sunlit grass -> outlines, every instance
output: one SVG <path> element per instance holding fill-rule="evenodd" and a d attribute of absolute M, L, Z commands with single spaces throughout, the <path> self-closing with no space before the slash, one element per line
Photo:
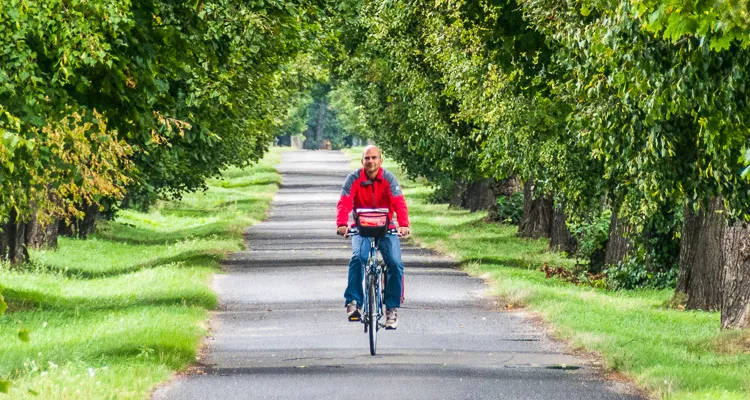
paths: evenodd
<path fill-rule="evenodd" d="M 547 240 L 532 240 L 517 238 L 515 226 L 484 223 L 484 214 L 452 209 L 445 205 L 427 204 L 426 197 L 430 190 L 418 181 L 408 181 L 398 170 L 397 165 L 386 161 L 385 167 L 397 173 L 408 201 L 415 243 L 455 256 L 469 273 L 487 278 L 492 282 L 495 291 L 511 309 L 523 307 L 543 317 L 550 325 L 557 337 L 568 340 L 571 346 L 600 354 L 607 368 L 627 374 L 658 398 L 679 399 L 750 399 L 750 332 L 721 332 L 719 328 L 719 313 L 712 312 L 682 311 L 663 307 L 673 294 L 673 290 L 644 290 L 612 292 L 585 286 L 572 285 L 555 278 L 547 279 L 540 269 L 545 262 L 551 265 L 571 265 L 573 261 L 547 250 Z M 352 158 L 352 166 L 359 165 L 360 149 L 353 149 L 348 153 Z"/>
<path fill-rule="evenodd" d="M 0 317 L 0 379 L 12 380 L 11 392 L 5 396 L 10 399 L 145 399 L 157 384 L 196 359 L 200 339 L 206 332 L 207 310 L 216 307 L 217 297 L 210 287 L 211 276 L 219 270 L 219 262 L 230 252 L 243 249 L 242 230 L 263 219 L 280 179 L 274 168 L 280 157 L 280 149 L 275 149 L 257 165 L 243 170 L 232 168 L 220 178 L 209 180 L 209 191 L 188 194 L 180 201 L 162 201 L 146 214 L 130 210 L 121 211 L 115 221 L 99 223 L 96 234 L 87 240 L 61 239 L 58 251 L 32 251 L 30 263 L 19 267 L 1 266 L 0 273 L 3 293 L 10 306 L 8 314 Z M 20 328 L 30 332 L 30 342 L 21 342 L 17 336 Z"/>

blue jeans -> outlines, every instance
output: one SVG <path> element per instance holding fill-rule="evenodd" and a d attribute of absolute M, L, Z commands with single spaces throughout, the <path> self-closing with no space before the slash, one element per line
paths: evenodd
<path fill-rule="evenodd" d="M 400 307 L 403 291 L 403 264 L 401 260 L 401 250 L 398 236 L 389 234 L 382 238 L 376 239 L 376 243 L 387 266 L 385 304 L 388 309 Z M 357 236 L 352 236 L 352 245 L 353 253 L 349 264 L 348 279 L 348 285 L 344 294 L 346 305 L 354 299 L 359 306 L 364 304 L 364 267 L 369 256 L 371 238 Z"/>

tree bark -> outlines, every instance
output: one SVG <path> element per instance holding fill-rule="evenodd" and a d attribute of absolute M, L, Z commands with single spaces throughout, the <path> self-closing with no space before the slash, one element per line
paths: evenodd
<path fill-rule="evenodd" d="M 724 232 L 727 224 L 725 219 L 721 212 L 723 208 L 721 198 L 714 198 L 710 202 L 708 207 L 697 214 L 690 208 L 686 208 L 681 234 L 680 255 L 680 267 L 676 292 L 686 293 L 688 299 L 685 307 L 689 309 L 714 310 L 720 310 L 722 302 L 722 277 L 724 265 L 724 258 L 722 249 Z"/>
<path fill-rule="evenodd" d="M 58 246 L 58 234 L 59 220 L 55 220 L 44 227 L 45 233 L 44 232 L 45 243 L 45 247 L 50 248 L 56 249 Z"/>
<path fill-rule="evenodd" d="M 97 219 L 100 213 L 99 206 L 89 204 L 86 201 L 82 206 L 82 210 L 84 213 L 83 219 L 76 219 L 67 224 L 63 219 L 57 225 L 57 232 L 59 235 L 84 239 L 90 234 L 94 233 Z"/>
<path fill-rule="evenodd" d="M 462 204 L 462 200 L 466 189 L 466 184 L 461 178 L 454 183 L 451 198 L 449 205 L 453 208 L 460 208 Z"/>
<path fill-rule="evenodd" d="M 34 213 L 31 218 L 26 224 L 25 234 L 26 236 L 26 245 L 30 248 L 40 248 L 44 247 L 45 243 L 44 232 L 44 227 L 39 223 L 36 212 Z"/>
<path fill-rule="evenodd" d="M 3 243 L 3 257 L 13 264 L 22 263 L 28 259 L 28 252 L 26 248 L 25 224 L 20 222 L 17 213 L 15 209 L 11 209 L 8 221 L 4 226 L 3 233 L 4 238 Z"/>
<path fill-rule="evenodd" d="M 534 198 L 534 186 L 533 179 L 529 179 L 524 185 L 524 209 L 518 231 L 519 236 L 523 237 L 532 238 L 551 237 L 554 204 L 551 196 L 543 196 L 538 198 Z"/>
<path fill-rule="evenodd" d="M 89 234 L 93 234 L 95 232 L 96 220 L 100 213 L 99 206 L 90 204 L 87 202 L 85 202 L 83 207 L 84 215 L 83 219 L 78 222 L 78 237 L 85 239 Z"/>
<path fill-rule="evenodd" d="M 324 138 L 323 138 L 325 130 L 326 121 L 327 103 L 324 97 L 318 105 L 317 113 L 316 118 L 316 127 L 315 131 L 316 137 L 316 144 L 318 149 L 324 149 Z"/>
<path fill-rule="evenodd" d="M 491 180 L 490 188 L 494 198 L 488 209 L 488 214 L 486 218 L 486 222 L 499 222 L 500 220 L 498 205 L 498 198 L 501 196 L 511 196 L 512 194 L 520 189 L 519 182 L 517 176 L 514 175 L 508 178 L 500 180 Z"/>
<path fill-rule="evenodd" d="M 571 254 L 575 253 L 577 246 L 577 242 L 575 238 L 568 228 L 566 222 L 567 218 L 563 210 L 562 206 L 554 207 L 551 231 L 550 249 L 557 251 L 563 251 L 570 255 Z"/>
<path fill-rule="evenodd" d="M 630 240 L 626 237 L 630 232 L 630 228 L 627 223 L 618 217 L 618 210 L 613 210 L 610 222 L 609 233 L 606 246 L 604 261 L 604 265 L 616 265 L 625 258 L 630 250 Z"/>
<path fill-rule="evenodd" d="M 488 178 L 473 182 L 468 184 L 464 193 L 462 201 L 462 207 L 471 211 L 469 212 L 474 212 L 482 210 L 488 210 L 492 204 L 496 199 L 491 189 L 491 185 L 493 180 Z"/>
<path fill-rule="evenodd" d="M 0 259 L 4 260 L 8 260 L 9 249 L 10 245 L 9 244 L 10 240 L 9 233 L 10 228 L 7 222 L 0 225 L 1 229 L 2 227 L 2 232 L 0 232 Z"/>
<path fill-rule="evenodd" d="M 724 260 L 722 298 L 721 325 L 722 329 L 742 329 L 750 327 L 750 224 L 741 223 L 736 225 L 725 228 L 723 240 L 723 249 L 722 253 Z"/>
<path fill-rule="evenodd" d="M 69 223 L 62 219 L 58 221 L 58 227 L 57 231 L 59 236 L 74 237 L 76 231 L 74 222 Z"/>

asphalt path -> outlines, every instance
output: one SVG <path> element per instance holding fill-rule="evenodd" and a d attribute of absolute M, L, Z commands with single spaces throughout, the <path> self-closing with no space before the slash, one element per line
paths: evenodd
<path fill-rule="evenodd" d="M 225 264 L 225 273 L 215 276 L 214 285 L 220 299 L 220 309 L 214 313 L 206 351 L 194 373 L 178 376 L 154 393 L 153 399 L 345 399 L 356 398 L 399 399 L 639 399 L 626 384 L 605 380 L 590 361 L 569 354 L 521 313 L 503 312 L 482 281 L 458 270 L 454 261 L 433 252 L 403 243 L 406 299 L 399 313 L 399 325 L 396 331 L 379 330 L 377 356 L 371 356 L 362 324 L 346 321 L 343 298 L 351 249 L 349 242 L 335 235 L 335 207 L 344 178 L 352 169 L 347 158 L 339 152 L 319 151 L 286 152 L 278 169 L 284 177 L 267 219 L 246 231 L 248 250 L 233 254 Z"/>

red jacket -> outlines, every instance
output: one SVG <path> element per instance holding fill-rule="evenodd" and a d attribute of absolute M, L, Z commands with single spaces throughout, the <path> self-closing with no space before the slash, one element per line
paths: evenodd
<path fill-rule="evenodd" d="M 401 188 L 394 174 L 380 167 L 375 181 L 370 181 L 363 167 L 349 174 L 342 188 L 341 195 L 337 205 L 337 215 L 336 220 L 337 226 L 348 226 L 349 215 L 353 209 L 366 208 L 389 208 L 389 219 L 393 222 L 393 212 L 397 214 L 399 227 L 409 227 L 408 211 L 406 202 Z"/>

